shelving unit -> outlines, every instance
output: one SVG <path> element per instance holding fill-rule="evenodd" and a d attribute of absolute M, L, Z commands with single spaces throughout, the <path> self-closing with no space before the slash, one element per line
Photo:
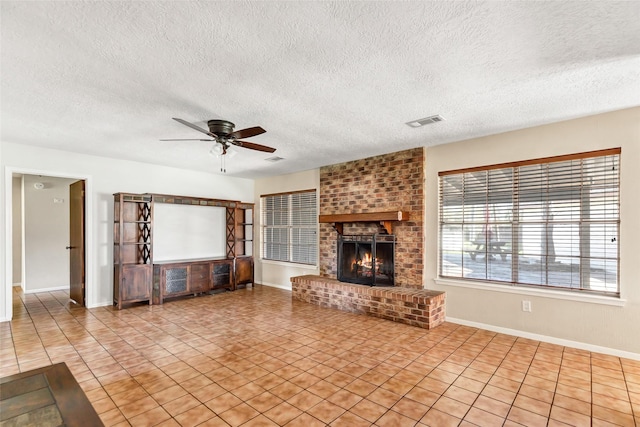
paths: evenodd
<path fill-rule="evenodd" d="M 152 285 L 151 287 L 152 265 L 152 196 L 118 193 L 114 195 L 114 305 L 121 309 L 123 304 L 144 301 L 151 303 Z"/>
<path fill-rule="evenodd" d="M 116 193 L 114 197 L 114 305 L 121 309 L 123 304 L 147 301 L 151 304 L 162 304 L 165 298 L 193 294 L 193 295 L 218 290 L 232 290 L 252 284 L 254 280 L 253 244 L 254 204 L 235 201 L 155 194 L 138 194 Z M 185 205 L 222 207 L 226 209 L 225 233 L 226 241 L 226 256 L 219 258 L 195 260 L 194 259 L 166 261 L 154 263 L 152 249 L 152 230 L 153 226 L 152 213 L 154 203 L 167 203 Z"/>
<path fill-rule="evenodd" d="M 254 279 L 253 256 L 253 244 L 254 204 L 244 203 L 238 203 L 235 209 L 235 221 L 234 225 L 235 231 L 235 287 L 245 287 L 249 283 L 253 284 Z"/>

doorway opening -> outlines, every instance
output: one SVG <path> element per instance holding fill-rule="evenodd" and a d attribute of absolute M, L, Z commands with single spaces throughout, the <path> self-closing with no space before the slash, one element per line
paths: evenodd
<path fill-rule="evenodd" d="M 91 206 L 90 177 L 85 175 L 75 175 L 48 171 L 7 168 L 5 178 L 5 202 L 7 218 L 6 264 L 5 296 L 5 307 L 8 321 L 13 317 L 13 285 L 21 286 L 24 293 L 33 293 L 65 290 L 69 292 L 69 298 L 78 302 L 77 306 L 87 306 L 92 293 L 91 281 L 91 230 L 84 225 L 91 224 L 92 211 Z M 78 193 L 85 197 L 81 200 L 75 200 L 76 209 L 81 209 L 73 218 L 71 205 L 75 203 L 71 185 L 75 182 L 83 184 L 84 188 Z M 71 243 L 73 223 L 82 222 L 79 242 Z M 76 260 L 75 279 L 72 259 Z M 72 296 L 74 280 L 76 284 L 76 293 Z M 77 248 L 78 254 L 73 255 Z M 79 288 L 82 294 L 77 294 Z"/>

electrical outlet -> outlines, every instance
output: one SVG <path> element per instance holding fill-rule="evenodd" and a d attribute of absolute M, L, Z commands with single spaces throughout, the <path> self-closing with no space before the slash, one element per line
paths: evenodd
<path fill-rule="evenodd" d="M 532 310 L 532 308 L 531 301 L 526 300 L 522 300 L 522 311 L 527 312 L 531 312 Z"/>

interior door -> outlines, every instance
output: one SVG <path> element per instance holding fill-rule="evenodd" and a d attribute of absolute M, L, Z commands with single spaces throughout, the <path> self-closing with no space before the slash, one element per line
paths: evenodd
<path fill-rule="evenodd" d="M 70 186 L 70 237 L 68 249 L 70 250 L 70 298 L 77 306 L 84 307 L 85 303 L 85 211 L 85 180 L 73 182 Z"/>

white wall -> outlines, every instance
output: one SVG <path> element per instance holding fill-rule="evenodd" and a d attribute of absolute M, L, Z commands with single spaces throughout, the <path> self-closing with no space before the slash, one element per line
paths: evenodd
<path fill-rule="evenodd" d="M 10 222 L 5 215 L 11 204 L 11 186 L 6 185 L 6 175 L 15 172 L 87 179 L 87 213 L 89 221 L 86 225 L 87 250 L 87 306 L 93 307 L 112 303 L 113 283 L 113 193 L 119 192 L 172 194 L 235 200 L 253 202 L 254 192 L 253 180 L 236 178 L 194 171 L 47 149 L 5 142 L 0 144 L 2 156 L 0 161 L 5 173 L 2 174 L 1 213 L 6 225 L 3 229 L 3 239 Z M 5 285 L 11 281 L 6 269 L 6 252 L 11 252 L 11 245 L 7 243 L 1 250 L 0 259 L 2 269 L 0 273 Z M 11 295 L 5 288 L 0 304 L 0 319 L 6 319 L 10 313 Z"/>
<path fill-rule="evenodd" d="M 12 301 L 12 274 L 10 273 L 12 269 L 12 264 L 7 259 L 4 247 L 0 247 L 0 281 L 0 311 L 0 321 L 7 321 L 11 319 L 11 308 L 9 305 Z M 5 194 L 12 189 L 12 176 L 5 172 L 5 168 L 0 168 L 0 225 L 0 242 L 6 242 L 11 239 L 12 231 L 11 209 L 7 210 L 5 200 Z M 4 148 L 2 143 L 0 143 L 0 166 L 4 157 Z"/>
<path fill-rule="evenodd" d="M 12 274 L 12 281 L 14 286 L 22 285 L 23 281 L 22 276 L 22 242 L 23 238 L 22 227 L 22 177 L 12 177 L 12 201 L 13 205 L 12 214 L 13 225 L 12 230 L 12 247 L 13 251 Z"/>
<path fill-rule="evenodd" d="M 255 267 L 254 276 L 256 283 L 287 289 L 291 289 L 290 277 L 311 274 L 319 274 L 319 266 L 306 266 L 265 260 L 261 261 L 260 211 L 260 196 L 270 194 L 303 190 L 316 189 L 319 203 L 319 169 L 255 180 L 255 192 L 256 210 L 255 214 L 256 222 L 254 229 L 254 249 Z"/>
<path fill-rule="evenodd" d="M 24 291 L 28 293 L 68 288 L 70 281 L 69 252 L 66 248 L 69 244 L 70 221 L 69 200 L 69 186 L 75 179 L 48 177 L 33 175 L 23 175 L 24 185 L 24 262 L 25 266 Z M 43 183 L 44 189 L 38 189 L 34 187 L 34 183 Z"/>
<path fill-rule="evenodd" d="M 640 334 L 637 327 L 640 323 L 640 258 L 638 254 L 640 205 L 640 107 L 620 111 L 470 140 L 427 148 L 426 161 L 425 288 L 447 291 L 446 316 L 469 323 L 507 329 L 633 353 L 640 355 Z M 503 292 L 504 286 L 490 290 L 485 288 L 475 289 L 434 282 L 437 277 L 438 223 L 438 172 L 485 165 L 604 149 L 621 146 L 621 173 L 620 283 L 623 306 L 607 305 L 592 302 L 553 298 L 554 291 L 530 295 Z M 532 301 L 532 313 L 521 311 L 521 303 L 524 299 Z"/>

